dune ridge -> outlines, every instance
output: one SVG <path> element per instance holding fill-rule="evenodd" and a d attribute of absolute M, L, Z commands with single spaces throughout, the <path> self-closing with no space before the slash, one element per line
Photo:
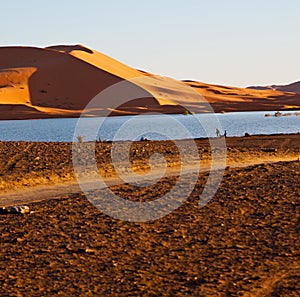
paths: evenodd
<path fill-rule="evenodd" d="M 284 92 L 288 92 L 300 94 L 300 81 L 285 85 L 280 85 L 262 86 L 252 86 L 248 87 L 249 89 L 264 90 L 275 90 Z"/>
<path fill-rule="evenodd" d="M 208 84 L 204 83 L 186 80 L 188 81 L 183 81 L 202 95 L 210 104 L 216 112 L 256 111 L 274 110 L 295 110 L 300 108 L 300 94 L 289 92 L 284 92 L 279 90 L 267 89 L 264 90 L 247 88 L 230 87 L 226 86 Z"/>
<path fill-rule="evenodd" d="M 132 68 L 110 57 L 81 45 L 58 45 L 45 48 L 27 47 L 0 47 L 0 119 L 24 119 L 66 117 L 79 117 L 87 104 L 98 94 L 109 87 L 121 82 L 128 81 L 128 85 L 139 93 L 141 97 L 121 105 L 121 98 L 111 98 L 111 100 L 101 101 L 99 105 L 88 111 L 88 116 L 115 115 L 132 115 L 148 112 L 171 113 L 182 113 L 188 110 L 198 113 L 203 112 L 222 112 L 253 110 L 275 110 L 300 109 L 300 94 L 271 89 L 262 90 L 248 89 L 214 85 L 191 81 L 180 81 Z"/>

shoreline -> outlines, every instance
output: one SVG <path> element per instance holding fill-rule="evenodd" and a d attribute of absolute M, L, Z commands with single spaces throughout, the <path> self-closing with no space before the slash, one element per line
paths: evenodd
<path fill-rule="evenodd" d="M 113 117 L 123 117 L 144 115 L 148 115 L 149 111 L 141 112 L 122 112 L 114 111 L 107 116 L 105 112 L 105 116 L 97 115 L 90 115 L 82 116 L 82 112 L 77 111 L 73 114 L 53 114 L 55 115 L 47 114 L 37 114 L 34 116 L 28 116 L 24 115 L 14 118 L 7 118 L 3 117 L 0 113 L 0 121 L 11 121 L 34 120 L 57 119 L 72 119 L 76 118 L 78 119 L 82 118 Z M 251 110 L 247 109 L 243 110 L 239 109 L 228 110 L 220 108 L 215 110 L 212 112 L 208 111 L 204 111 L 199 113 L 193 113 L 175 112 L 155 111 L 160 113 L 158 115 L 181 115 L 185 116 L 207 114 L 214 114 L 218 115 L 225 114 L 236 113 L 261 112 L 261 113 L 265 112 L 267 114 L 264 116 L 275 116 L 269 112 L 287 112 L 285 113 L 294 112 L 293 116 L 300 116 L 296 113 L 300 111 L 300 106 L 295 107 L 281 108 L 277 109 L 275 106 L 270 109 L 266 110 L 262 109 L 253 109 Z"/>
<path fill-rule="evenodd" d="M 239 136 L 229 136 L 223 137 L 225 136 L 215 137 L 208 137 L 186 138 L 176 139 L 168 140 L 170 139 L 162 140 L 149 139 L 143 140 L 128 140 L 130 139 L 124 140 L 100 140 L 100 141 L 96 139 L 95 140 L 83 141 L 83 143 L 109 143 L 107 144 L 116 143 L 121 143 L 128 142 L 132 143 L 149 142 L 153 143 L 178 141 L 188 141 L 192 140 L 196 141 L 217 140 L 215 139 L 225 138 L 226 140 L 231 139 L 236 139 L 261 137 L 292 136 L 296 135 L 300 135 L 300 131 L 298 132 L 284 133 L 262 134 L 249 134 L 246 132 L 244 132 L 248 134 L 246 137 L 245 135 Z M 33 143 L 37 144 L 42 143 L 49 144 L 53 143 L 60 144 L 69 144 L 78 143 L 78 141 L 38 141 L 18 140 L 0 140 L 0 143 Z"/>

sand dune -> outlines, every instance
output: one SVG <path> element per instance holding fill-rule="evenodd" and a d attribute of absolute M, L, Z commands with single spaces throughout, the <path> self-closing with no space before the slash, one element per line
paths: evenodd
<path fill-rule="evenodd" d="M 139 95 L 139 98 L 123 103 L 126 90 L 121 91 L 113 98 L 103 99 L 88 110 L 87 115 L 122 115 L 139 114 L 147 112 L 182 113 L 187 109 L 193 112 L 211 112 L 249 110 L 267 110 L 300 109 L 300 95 L 295 93 L 286 93 L 275 90 L 257 90 L 211 85 L 198 82 L 188 81 L 183 82 L 131 68 L 105 55 L 80 45 L 66 46 L 61 45 L 45 48 L 23 47 L 0 47 L 0 119 L 17 119 L 63 117 L 78 117 L 89 102 L 98 94 L 109 87 L 128 80 L 127 86 L 130 91 Z"/>
<path fill-rule="evenodd" d="M 12 104 L 21 104 L 25 105 L 27 104 L 31 104 L 30 98 L 28 81 L 31 76 L 37 69 L 33 67 L 27 67 L 23 68 L 0 69 L 0 104 L 7 104 L 8 102 Z"/>
<path fill-rule="evenodd" d="M 285 85 L 280 85 L 262 86 L 253 86 L 249 87 L 249 89 L 266 90 L 276 90 L 284 92 L 289 92 L 296 93 L 300 94 L 300 81 Z"/>
<path fill-rule="evenodd" d="M 265 89 L 267 90 L 259 90 L 247 88 L 242 88 L 214 85 L 190 81 L 186 81 L 184 82 L 201 94 L 210 104 L 216 112 L 254 111 L 275 110 L 291 110 L 300 108 L 300 94 L 288 92 L 284 92 L 277 90 Z"/>

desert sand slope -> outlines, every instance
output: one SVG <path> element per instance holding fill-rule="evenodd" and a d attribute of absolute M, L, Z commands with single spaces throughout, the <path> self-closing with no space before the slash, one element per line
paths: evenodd
<path fill-rule="evenodd" d="M 1 109 L 0 112 L 0 118 L 8 118 L 6 105 L 10 105 L 11 110 L 10 115 L 11 118 L 32 118 L 60 116 L 76 116 L 80 115 L 81 111 L 94 96 L 104 89 L 122 80 L 120 77 L 87 63 L 69 54 L 53 50 L 25 47 L 11 47 L 9 48 L 0 48 L 0 68 L 2 71 L 0 80 L 3 91 L 0 94 Z M 12 80 L 9 74 L 16 69 L 18 69 L 18 79 Z M 18 103 L 18 112 L 16 116 L 12 105 Z M 37 110 L 36 113 L 28 113 L 27 106 Z M 20 86 L 26 90 L 26 85 L 28 91 L 20 96 Z M 20 103 L 25 107 L 22 114 Z M 29 70 L 35 69 L 35 71 L 29 75 Z"/>
<path fill-rule="evenodd" d="M 265 90 L 261 91 L 211 85 L 190 81 L 183 82 L 138 70 L 129 67 L 105 55 L 80 45 L 66 46 L 61 45 L 46 48 L 22 47 L 0 47 L 0 119 L 17 119 L 63 117 L 78 117 L 95 96 L 98 100 L 96 105 L 89 106 L 85 115 L 91 116 L 98 115 L 123 115 L 138 114 L 146 112 L 181 113 L 187 109 L 194 112 L 258 110 L 300 109 L 300 95 L 271 90 Z M 110 89 L 113 88 L 114 92 L 104 98 L 101 94 L 105 90 Z M 119 89 L 115 92 L 115 87 L 120 85 Z"/>
<path fill-rule="evenodd" d="M 188 80 L 184 82 L 198 92 L 209 102 L 213 109 L 217 112 L 253 111 L 276 110 L 291 110 L 300 109 L 300 94 L 269 89 L 261 90 L 246 88 L 229 87 L 225 86 L 207 84 Z"/>
<path fill-rule="evenodd" d="M 249 89 L 266 90 L 278 90 L 284 92 L 289 92 L 296 93 L 300 94 L 300 81 L 285 85 L 280 85 L 262 86 L 253 86 L 249 87 Z"/>
<path fill-rule="evenodd" d="M 101 53 L 86 48 L 80 45 L 75 46 L 56 46 L 48 47 L 48 49 L 56 50 L 61 52 L 70 54 L 78 59 L 121 78 L 129 81 L 147 91 L 156 99 L 159 104 L 159 107 L 153 106 L 153 103 L 149 102 L 144 103 L 140 100 L 128 104 L 132 109 L 133 105 L 141 111 L 166 112 L 183 112 L 185 108 L 195 109 L 194 112 L 206 111 L 210 111 L 205 101 L 200 94 L 196 92 L 189 86 L 177 80 L 170 78 L 152 74 L 132 68 Z M 183 105 L 182 109 L 177 105 Z"/>
<path fill-rule="evenodd" d="M 8 101 L 12 104 L 30 104 L 30 97 L 28 85 L 28 81 L 31 76 L 37 69 L 33 67 L 27 67 L 23 68 L 0 69 L 0 104 L 4 104 Z"/>
<path fill-rule="evenodd" d="M 52 46 L 45 48 L 48 49 L 58 51 L 62 53 L 68 54 L 76 58 L 92 65 L 107 72 L 117 76 L 124 79 L 130 79 L 135 77 L 144 76 L 141 72 L 135 69 L 131 68 L 120 62 L 108 56 L 96 51 L 87 48 L 81 45 L 70 46 L 66 46 L 60 45 L 62 46 Z"/>

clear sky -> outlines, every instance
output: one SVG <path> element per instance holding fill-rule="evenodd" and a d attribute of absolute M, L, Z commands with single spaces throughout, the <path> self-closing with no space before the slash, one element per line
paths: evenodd
<path fill-rule="evenodd" d="M 30 45 L 42 47 L 55 44 L 82 44 L 108 55 L 132 67 L 180 79 L 192 79 L 204 82 L 240 86 L 286 83 L 300 81 L 300 0 L 294 0 L 189 0 L 185 1 L 179 0 L 104 0 L 60 0 L 44 1 L 38 0 L 1 1 L 1 15 L 0 22 L 1 28 L 0 45 Z"/>

